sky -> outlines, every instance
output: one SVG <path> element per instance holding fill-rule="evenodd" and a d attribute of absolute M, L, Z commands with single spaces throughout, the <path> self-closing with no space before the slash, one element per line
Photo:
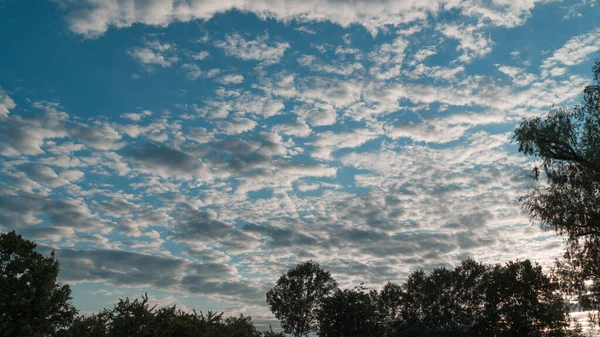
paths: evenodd
<path fill-rule="evenodd" d="M 522 118 L 546 114 L 553 107 L 576 104 L 582 88 L 591 81 L 591 67 L 600 49 L 599 7 L 597 1 L 471 0 L 334 1 L 258 0 L 0 0 L 0 231 L 14 230 L 39 244 L 40 251 L 55 249 L 61 265 L 60 280 L 73 286 L 73 303 L 83 312 L 94 312 L 113 304 L 118 297 L 137 297 L 145 292 L 158 304 L 178 304 L 181 308 L 250 314 L 262 326 L 274 322 L 265 303 L 265 294 L 290 266 L 311 259 L 331 271 L 343 288 L 362 282 L 375 289 L 389 281 L 401 283 L 412 270 L 455 265 L 469 257 L 488 264 L 528 258 L 548 267 L 563 250 L 561 239 L 532 225 L 517 201 L 532 185 L 529 173 L 535 163 L 518 152 L 511 133 Z"/>

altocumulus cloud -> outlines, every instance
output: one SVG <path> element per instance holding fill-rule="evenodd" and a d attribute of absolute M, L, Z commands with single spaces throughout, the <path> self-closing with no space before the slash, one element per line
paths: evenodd
<path fill-rule="evenodd" d="M 58 48 L 23 50 L 20 46 L 33 30 L 22 27 L 30 19 L 10 2 L 0 12 L 12 35 L 0 34 L 11 52 L 0 55 L 0 61 L 14 70 L 0 75 L 0 230 L 14 229 L 39 242 L 41 251 L 58 250 L 62 280 L 73 284 L 76 304 L 88 312 L 109 305 L 113 294 L 135 296 L 143 291 L 202 310 L 218 307 L 230 313 L 246 312 L 266 322 L 273 321 L 264 303 L 264 293 L 278 276 L 296 262 L 312 259 L 324 264 L 345 287 L 361 281 L 370 287 L 401 280 L 413 269 L 455 264 L 468 256 L 488 263 L 527 257 L 548 265 L 562 249 L 560 239 L 529 224 L 517 201 L 531 183 L 527 176 L 532 164 L 517 153 L 510 134 L 520 119 L 547 111 L 549 106 L 573 104 L 588 78 L 590 64 L 598 49 L 599 33 L 594 20 L 599 9 L 587 3 L 536 1 L 484 2 L 478 1 L 253 1 L 155 0 L 149 1 L 87 0 L 42 3 L 38 11 L 49 14 L 37 24 L 48 31 L 48 43 Z M 525 40 L 533 27 L 542 27 L 538 38 Z"/>

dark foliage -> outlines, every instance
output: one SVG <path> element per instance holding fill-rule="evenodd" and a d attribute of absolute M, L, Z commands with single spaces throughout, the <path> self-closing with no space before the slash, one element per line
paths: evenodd
<path fill-rule="evenodd" d="M 559 290 L 558 284 L 543 273 L 541 267 L 528 261 L 510 262 L 504 265 L 485 265 L 468 259 L 454 269 L 438 268 L 427 274 L 422 271 L 413 272 L 402 286 L 388 282 L 381 291 L 367 291 L 362 285 L 349 289 L 337 289 L 331 295 L 322 297 L 316 316 L 319 337 L 418 337 L 487 336 L 502 337 L 506 336 L 539 337 L 579 336 L 579 331 L 569 329 L 568 307 Z"/>
<path fill-rule="evenodd" d="M 377 306 L 378 302 L 378 295 L 376 291 L 366 292 L 362 286 L 358 286 L 353 289 L 336 290 L 331 297 L 323 299 L 321 307 L 318 312 L 319 330 L 319 336 L 326 337 L 342 337 L 346 336 L 367 337 L 371 337 L 382 336 L 381 314 L 380 314 Z"/>
<path fill-rule="evenodd" d="M 414 272 L 398 291 L 399 295 L 396 317 L 389 317 L 386 321 L 392 323 L 388 326 L 389 336 L 543 336 L 566 336 L 570 334 L 569 325 L 568 308 L 559 291 L 558 285 L 543 274 L 540 266 L 533 265 L 528 261 L 510 262 L 505 265 L 484 265 L 471 260 L 467 260 L 453 270 L 442 268 L 435 269 L 428 275 L 421 271 Z"/>
<path fill-rule="evenodd" d="M 567 247 L 563 260 L 558 263 L 557 273 L 562 277 L 563 284 L 568 292 L 578 296 L 581 304 L 585 309 L 600 309 L 600 61 L 597 61 L 593 69 L 595 82 L 584 89 L 582 102 L 571 109 L 561 108 L 553 111 L 544 117 L 536 117 L 524 120 L 515 131 L 515 139 L 519 146 L 519 151 L 532 158 L 541 159 L 541 169 L 535 166 L 532 177 L 537 181 L 543 171 L 547 179 L 547 185 L 540 184 L 528 194 L 521 198 L 523 205 L 529 212 L 531 219 L 545 228 L 554 230 L 566 239 Z M 586 281 L 591 281 L 591 286 L 586 285 Z"/>
<path fill-rule="evenodd" d="M 4 336 L 10 337 L 33 336 L 54 336 L 70 325 L 77 312 L 70 302 L 71 291 L 69 286 L 56 282 L 59 270 L 59 263 L 54 257 L 54 252 L 49 256 L 45 256 L 35 251 L 36 244 L 23 238 L 13 231 L 5 234 L 0 234 L 0 333 Z"/>
<path fill-rule="evenodd" d="M 285 332 L 291 334 L 296 337 L 305 336 L 317 329 L 317 314 L 320 309 L 322 301 L 329 296 L 336 289 L 337 284 L 328 271 L 324 271 L 318 264 L 311 261 L 307 261 L 292 268 L 278 280 L 276 286 L 269 291 L 266 295 L 266 300 L 271 310 L 280 322 Z"/>
<path fill-rule="evenodd" d="M 173 306 L 169 306 L 158 308 L 149 306 L 147 295 L 139 299 L 131 300 L 122 298 L 111 310 L 105 310 L 97 314 L 87 317 L 81 316 L 76 319 L 70 329 L 65 333 L 63 337 L 127 337 L 131 336 L 142 337 L 271 337 L 284 337 L 271 331 L 263 334 L 255 328 L 250 317 L 242 315 L 223 318 L 223 314 L 210 311 L 206 314 L 194 312 L 190 313 L 180 310 Z"/>

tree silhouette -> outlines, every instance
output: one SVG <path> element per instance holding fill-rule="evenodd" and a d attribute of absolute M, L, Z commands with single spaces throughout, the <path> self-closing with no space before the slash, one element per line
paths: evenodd
<path fill-rule="evenodd" d="M 242 315 L 223 318 L 223 314 L 210 311 L 205 314 L 194 311 L 190 313 L 178 309 L 174 306 L 168 306 L 157 308 L 149 304 L 147 294 L 138 299 L 130 300 L 129 298 L 119 299 L 118 303 L 111 309 L 106 309 L 94 315 L 85 317 L 81 316 L 76 319 L 70 329 L 61 336 L 66 337 L 177 337 L 284 337 L 271 331 L 263 334 L 255 328 L 250 317 Z"/>
<path fill-rule="evenodd" d="M 338 285 L 329 272 L 321 269 L 320 265 L 311 261 L 307 261 L 292 268 L 285 274 L 280 277 L 275 287 L 268 291 L 266 295 L 266 300 L 271 310 L 280 322 L 284 331 L 296 337 L 307 335 L 317 330 L 317 313 L 320 308 L 322 301 L 332 293 Z"/>
<path fill-rule="evenodd" d="M 70 302 L 71 291 L 69 286 L 56 282 L 59 271 L 59 263 L 54 257 L 54 252 L 49 256 L 45 256 L 35 251 L 36 244 L 11 231 L 0 235 L 0 330 L 2 335 L 7 337 L 36 336 L 53 336 L 70 325 L 77 311 Z"/>
<path fill-rule="evenodd" d="M 547 336 L 570 336 L 568 308 L 559 291 L 558 284 L 543 274 L 541 267 L 528 261 L 510 262 L 504 265 L 485 265 L 469 259 L 454 269 L 438 268 L 427 274 L 422 271 L 417 271 L 411 274 L 398 293 L 400 297 L 397 318 L 386 328 L 387 336 L 508 336 L 538 337 Z"/>
<path fill-rule="evenodd" d="M 541 267 L 526 260 L 493 265 L 484 264 L 468 259 L 453 269 L 437 268 L 427 274 L 421 270 L 413 272 L 402 285 L 387 283 L 381 291 L 367 291 L 362 285 L 349 289 L 336 289 L 331 293 L 336 284 L 330 281 L 321 294 L 318 305 L 307 305 L 307 275 L 322 273 L 330 280 L 330 275 L 311 262 L 293 268 L 280 278 L 278 286 L 269 292 L 268 299 L 273 300 L 277 294 L 286 300 L 277 302 L 273 310 L 284 325 L 287 332 L 299 337 L 315 330 L 320 337 L 407 337 L 411 336 L 436 337 L 467 337 L 484 336 L 507 337 L 540 337 L 581 336 L 578 330 L 571 330 L 567 304 L 560 291 L 559 284 L 543 273 Z M 314 315 L 317 320 L 312 326 L 302 326 L 304 317 L 315 307 Z"/>
<path fill-rule="evenodd" d="M 352 289 L 336 290 L 333 295 L 324 299 L 318 314 L 319 326 L 319 337 L 377 337 L 382 336 L 381 325 L 382 320 L 378 308 L 378 295 L 376 291 L 366 292 L 362 285 Z"/>
<path fill-rule="evenodd" d="M 542 172 L 546 174 L 547 184 L 539 184 L 528 194 L 521 198 L 522 204 L 527 209 L 532 220 L 545 228 L 554 230 L 566 239 L 567 246 L 563 261 L 558 264 L 558 272 L 563 278 L 563 283 L 569 293 L 578 295 L 581 305 L 586 309 L 600 309 L 600 69 L 600 61 L 596 61 L 593 71 L 594 83 L 584 88 L 582 102 L 571 109 L 562 108 L 554 110 L 545 117 L 535 117 L 523 120 L 515 131 L 514 137 L 519 146 L 519 151 L 530 157 L 542 160 L 541 167 L 534 167 L 533 177 L 537 182 Z M 586 281 L 591 281 L 591 286 L 586 286 Z"/>

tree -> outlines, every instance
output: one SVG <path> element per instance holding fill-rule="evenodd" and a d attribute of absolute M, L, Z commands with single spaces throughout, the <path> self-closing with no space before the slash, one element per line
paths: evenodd
<path fill-rule="evenodd" d="M 400 311 L 402 307 L 403 290 L 401 286 L 395 283 L 388 282 L 384 286 L 376 298 L 377 311 L 380 316 L 381 324 L 385 333 L 384 336 L 394 336 L 396 333 L 394 329 L 395 322 L 397 322 L 400 318 Z"/>
<path fill-rule="evenodd" d="M 146 293 L 140 300 L 136 299 L 132 301 L 128 299 L 120 299 L 112 311 L 104 310 L 107 317 L 109 337 L 127 337 L 132 336 L 145 337 L 149 337 L 153 336 L 155 311 L 155 306 L 150 307 L 148 301 L 148 297 Z"/>
<path fill-rule="evenodd" d="M 280 277 L 274 288 L 268 291 L 266 295 L 266 300 L 271 310 L 280 322 L 284 331 L 296 337 L 301 337 L 317 330 L 317 313 L 320 308 L 322 301 L 332 293 L 337 287 L 337 283 L 332 277 L 330 273 L 321 269 L 320 265 L 311 261 L 307 261 L 292 268 L 285 274 Z"/>
<path fill-rule="evenodd" d="M 264 332 L 263 333 L 263 337 L 285 337 L 285 333 L 284 332 L 280 332 L 278 333 L 274 332 L 271 326 L 269 326 L 269 330 Z"/>
<path fill-rule="evenodd" d="M 494 331 L 501 332 L 500 336 L 563 336 L 567 334 L 569 325 L 568 306 L 559 291 L 559 285 L 543 273 L 541 266 L 532 264 L 529 260 L 510 262 L 504 265 L 495 265 L 486 272 L 483 278 L 483 288 L 485 292 L 485 300 L 484 321 L 481 327 L 486 331 Z"/>
<path fill-rule="evenodd" d="M 584 309 L 600 309 L 600 69 L 600 59 L 593 68 L 593 83 L 584 88 L 582 102 L 570 109 L 562 108 L 556 109 L 544 117 L 535 117 L 523 120 L 515 131 L 514 137 L 519 146 L 519 151 L 530 157 L 541 160 L 541 167 L 533 167 L 533 178 L 538 181 L 542 171 L 545 175 L 548 184 L 539 184 L 529 193 L 521 198 L 522 205 L 528 210 L 531 220 L 540 224 L 542 228 L 552 229 L 565 238 L 566 248 L 563 261 L 558 262 L 557 274 L 561 276 L 566 290 L 571 294 L 577 295 Z"/>
<path fill-rule="evenodd" d="M 453 270 L 442 268 L 435 269 L 428 275 L 421 271 L 413 272 L 402 286 L 400 305 L 397 320 L 392 324 L 390 336 L 514 336 L 530 337 L 570 336 L 569 325 L 568 307 L 558 290 L 558 285 L 543 273 L 541 267 L 528 261 L 509 262 L 505 265 L 485 265 L 471 260 L 467 260 Z"/>
<path fill-rule="evenodd" d="M 242 315 L 223 318 L 223 313 L 209 311 L 205 314 L 194 312 L 186 312 L 176 308 L 176 306 L 167 306 L 158 308 L 149 304 L 148 296 L 144 295 L 139 299 L 130 300 L 129 298 L 119 299 L 118 303 L 111 309 L 106 309 L 94 315 L 85 317 L 81 316 L 76 318 L 70 329 L 60 336 L 65 337 L 128 337 L 132 336 L 141 337 L 260 337 L 264 335 L 255 328 L 250 317 Z M 285 337 L 271 331 L 264 334 L 265 337 Z"/>
<path fill-rule="evenodd" d="M 77 312 L 71 303 L 71 291 L 69 285 L 64 285 L 56 281 L 59 271 L 59 264 L 54 256 L 54 252 L 49 256 L 45 256 L 35 251 L 36 244 L 11 231 L 0 235 L 0 330 L 4 336 L 10 337 L 31 336 L 54 336 L 69 326 Z"/>
<path fill-rule="evenodd" d="M 483 287 L 481 281 L 487 267 L 472 260 L 467 260 L 453 270 L 442 268 L 435 269 L 428 275 L 422 271 L 414 271 L 402 286 L 401 299 L 401 307 L 399 311 L 399 319 L 393 326 L 394 330 L 399 332 L 399 336 L 410 336 L 416 333 L 431 336 L 468 336 L 478 330 L 478 319 L 484 306 Z"/>
<path fill-rule="evenodd" d="M 378 307 L 378 294 L 376 291 L 366 292 L 362 285 L 351 289 L 337 289 L 332 296 L 325 298 L 318 313 L 319 329 L 319 337 L 377 337 L 382 336 L 382 316 L 379 312 Z"/>

